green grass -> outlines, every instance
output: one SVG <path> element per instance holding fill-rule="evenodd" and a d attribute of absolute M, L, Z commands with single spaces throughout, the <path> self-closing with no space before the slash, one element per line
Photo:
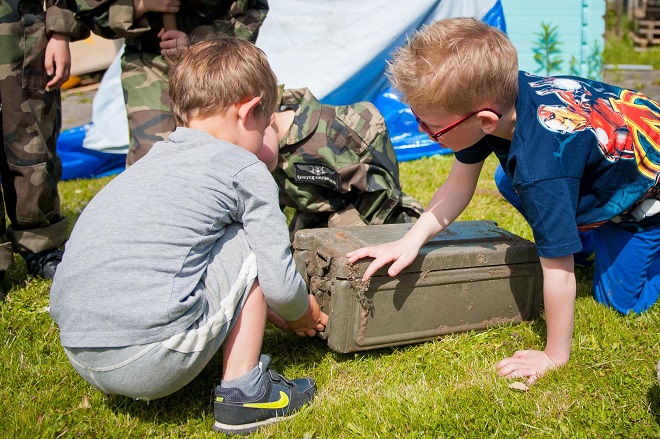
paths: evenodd
<path fill-rule="evenodd" d="M 620 64 L 645 65 L 651 65 L 655 69 L 660 69 L 660 47 L 654 46 L 645 51 L 635 51 L 633 42 L 626 35 L 621 39 L 610 37 L 606 39 L 603 57 L 606 63 L 616 65 Z"/>
<path fill-rule="evenodd" d="M 603 59 L 605 64 L 610 64 L 614 65 L 621 64 L 644 65 L 651 65 L 655 69 L 660 69 L 660 46 L 651 46 L 646 49 L 635 50 L 635 46 L 631 36 L 633 32 L 635 24 L 624 14 L 621 18 L 621 37 L 617 36 L 615 31 L 616 25 L 616 13 L 612 10 L 608 10 L 606 17 L 606 22 L 605 45 L 603 53 Z"/>
<path fill-rule="evenodd" d="M 623 316 L 595 302 L 591 296 L 591 271 L 579 269 L 576 320 L 571 363 L 549 374 L 527 392 L 510 389 L 507 381 L 496 376 L 494 363 L 518 349 L 544 347 L 545 319 L 513 326 L 501 326 L 484 332 L 457 334 L 424 344 L 345 355 L 332 352 L 320 340 L 299 338 L 267 327 L 264 350 L 274 355 L 274 367 L 287 376 L 313 375 L 317 380 L 319 391 L 315 402 L 292 420 L 269 427 L 253 436 L 305 438 L 474 437 L 585 437 L 660 437 L 660 392 L 653 367 L 660 356 L 660 305 L 640 316 Z M 210 430 L 213 422 L 211 390 L 221 377 L 221 354 L 217 356 L 201 375 L 181 391 L 169 397 L 146 403 L 115 396 L 106 396 L 83 381 L 72 369 L 58 343 L 58 330 L 47 313 L 49 282 L 28 277 L 19 259 L 4 284 L 10 295 L 0 307 L 0 365 L 0 430 L 5 437 L 32 438 L 219 437 Z M 529 239 L 532 234 L 520 215 L 497 194 L 492 179 L 496 161 L 489 159 L 474 200 L 460 219 L 489 219 Z M 440 156 L 401 164 L 404 189 L 426 203 L 446 176 L 453 158 Z M 110 179 L 61 182 L 63 209 L 73 223 L 90 198 Z"/>

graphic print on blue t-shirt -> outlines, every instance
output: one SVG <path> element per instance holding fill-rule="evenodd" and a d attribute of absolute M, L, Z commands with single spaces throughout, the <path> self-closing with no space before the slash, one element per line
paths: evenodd
<path fill-rule="evenodd" d="M 528 83 L 539 96 L 553 94 L 563 103 L 559 105 L 540 105 L 537 110 L 537 118 L 540 124 L 549 131 L 566 134 L 587 130 L 591 131 L 597 139 L 601 154 L 610 162 L 621 160 L 636 160 L 638 172 L 645 177 L 652 180 L 657 185 L 660 172 L 660 107 L 657 103 L 640 93 L 610 86 L 606 89 L 604 84 L 578 78 L 558 77 L 547 77 Z"/>

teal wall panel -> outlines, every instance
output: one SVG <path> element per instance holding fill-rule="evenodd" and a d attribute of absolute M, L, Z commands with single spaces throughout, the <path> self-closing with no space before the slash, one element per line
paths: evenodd
<path fill-rule="evenodd" d="M 508 34 L 518 51 L 520 69 L 533 73 L 547 74 L 547 68 L 542 67 L 534 58 L 534 49 L 541 49 L 540 39 L 544 24 L 555 31 L 553 35 L 557 52 L 549 57 L 553 59 L 562 61 L 558 68 L 549 74 L 576 74 L 600 79 L 602 60 L 601 56 L 604 43 L 606 0 L 555 0 L 551 1 L 523 0 L 501 0 Z"/>

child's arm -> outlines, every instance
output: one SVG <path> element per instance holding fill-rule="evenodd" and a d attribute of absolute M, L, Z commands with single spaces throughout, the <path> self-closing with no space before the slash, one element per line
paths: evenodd
<path fill-rule="evenodd" d="M 151 11 L 155 12 L 170 13 L 174 13 L 178 12 L 180 4 L 180 0 L 133 0 L 133 19 L 137 21 L 146 13 Z"/>
<path fill-rule="evenodd" d="M 47 43 L 45 55 L 45 67 L 47 74 L 51 78 L 46 85 L 46 91 L 50 91 L 59 87 L 70 77 L 71 57 L 69 46 L 70 37 L 59 33 L 53 33 Z"/>
<path fill-rule="evenodd" d="M 45 26 L 46 34 L 48 38 L 44 53 L 44 66 L 48 79 L 45 89 L 49 91 L 61 86 L 69 77 L 71 65 L 71 57 L 69 46 L 70 41 L 82 40 L 88 37 L 90 32 L 86 26 L 75 20 L 73 11 L 69 2 L 62 0 L 46 0 Z M 40 50 L 44 50 L 42 45 Z"/>
<path fill-rule="evenodd" d="M 389 276 L 395 276 L 415 259 L 420 249 L 426 242 L 453 222 L 463 211 L 469 203 L 474 193 L 483 163 L 467 164 L 455 160 L 446 181 L 436 192 L 424 212 L 408 233 L 399 240 L 377 246 L 363 248 L 350 252 L 346 255 L 350 264 L 366 257 L 375 258 L 366 270 L 362 280 L 367 281 L 376 271 L 388 263 L 393 262 L 388 271 Z"/>
<path fill-rule="evenodd" d="M 561 258 L 540 258 L 543 274 L 543 289 L 544 305 L 547 328 L 547 343 L 544 351 L 530 350 L 516 351 L 513 356 L 500 361 L 496 365 L 499 375 L 509 378 L 527 378 L 527 383 L 532 384 L 548 371 L 568 363 L 573 332 L 574 316 L 574 306 L 576 294 L 576 281 L 574 273 L 574 263 L 572 254 Z"/>
<path fill-rule="evenodd" d="M 324 330 L 328 323 L 328 316 L 321 311 L 313 294 L 308 294 L 309 302 L 309 306 L 306 312 L 299 318 L 293 321 L 288 321 L 287 324 L 290 329 L 299 336 L 314 336 L 316 333 Z"/>
<path fill-rule="evenodd" d="M 75 0 L 76 6 L 76 18 L 87 25 L 91 31 L 98 35 L 108 39 L 123 38 L 137 38 L 152 30 L 149 20 L 146 12 L 177 13 L 180 7 L 180 0 Z M 153 29 L 154 33 L 161 29 Z"/>

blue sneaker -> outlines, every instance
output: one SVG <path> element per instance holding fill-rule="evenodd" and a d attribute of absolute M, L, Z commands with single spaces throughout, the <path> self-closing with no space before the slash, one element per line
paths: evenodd
<path fill-rule="evenodd" d="M 311 378 L 288 380 L 270 368 L 271 358 L 266 355 L 261 355 L 259 366 L 262 372 L 260 390 L 254 396 L 249 396 L 237 388 L 222 388 L 218 385 L 215 389 L 214 411 L 215 423 L 212 429 L 227 434 L 247 434 L 267 425 L 275 423 L 295 415 L 297 411 L 312 400 L 316 392 L 315 381 Z"/>

